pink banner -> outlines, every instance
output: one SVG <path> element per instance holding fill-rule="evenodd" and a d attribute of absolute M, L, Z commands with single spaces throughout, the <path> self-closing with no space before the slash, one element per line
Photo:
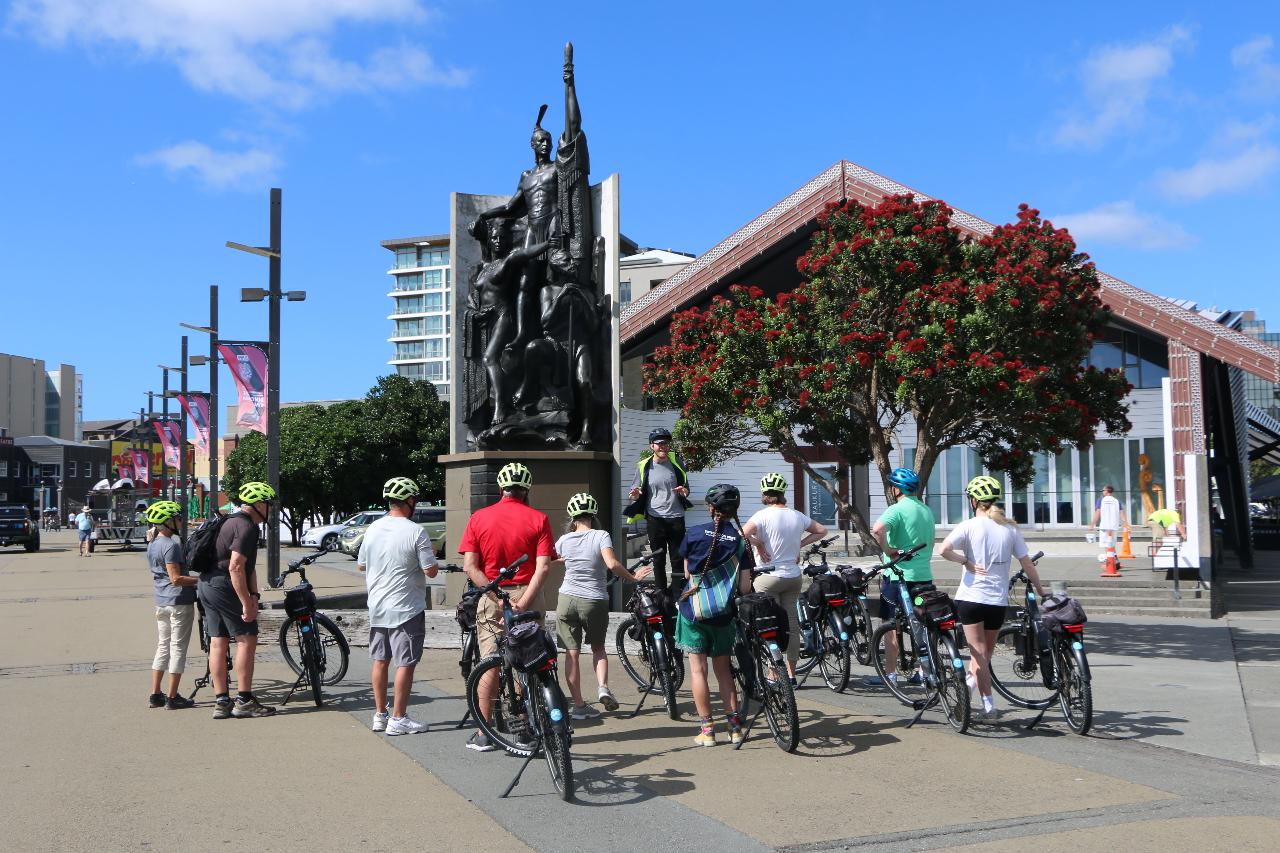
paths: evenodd
<path fill-rule="evenodd" d="M 133 470 L 131 466 L 117 466 L 117 480 L 133 480 Z"/>
<path fill-rule="evenodd" d="M 184 410 L 195 426 L 195 443 L 202 455 L 208 458 L 210 447 L 209 425 L 210 421 L 209 400 L 207 394 L 189 394 L 179 395 L 178 399 Z"/>
<path fill-rule="evenodd" d="M 148 453 L 143 450 L 134 450 L 130 451 L 134 464 L 134 470 L 136 473 L 136 478 L 135 482 L 149 483 L 149 464 Z"/>
<path fill-rule="evenodd" d="M 266 434 L 268 429 L 266 404 L 267 374 L 267 355 L 260 347 L 250 344 L 219 344 L 218 348 L 224 360 L 230 367 L 237 386 L 239 404 L 237 425 Z"/>
<path fill-rule="evenodd" d="M 177 421 L 171 421 L 155 420 L 154 423 L 163 448 L 165 465 L 170 468 L 180 468 L 181 428 Z"/>

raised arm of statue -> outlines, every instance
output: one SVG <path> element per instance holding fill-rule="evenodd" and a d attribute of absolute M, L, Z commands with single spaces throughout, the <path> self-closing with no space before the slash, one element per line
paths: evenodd
<path fill-rule="evenodd" d="M 528 246 L 522 247 L 513 251 L 503 259 L 501 269 L 503 275 L 511 268 L 522 266 L 530 260 L 542 254 L 551 245 L 547 240 Z"/>
<path fill-rule="evenodd" d="M 567 142 L 571 142 L 581 130 L 581 118 L 574 77 L 573 56 L 573 48 L 572 43 L 566 43 L 564 58 L 563 77 L 565 84 L 565 125 L 562 138 Z"/>

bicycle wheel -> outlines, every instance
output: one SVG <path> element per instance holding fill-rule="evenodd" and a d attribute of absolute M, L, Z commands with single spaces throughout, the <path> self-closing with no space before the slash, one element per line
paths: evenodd
<path fill-rule="evenodd" d="M 970 693 L 965 682 L 963 664 L 958 648 L 953 637 L 948 634 L 937 635 L 936 652 L 936 666 L 938 674 L 938 687 L 939 697 L 948 721 L 957 732 L 962 734 L 967 731 L 971 720 Z"/>
<path fill-rule="evenodd" d="M 799 744 L 799 722 L 794 693 L 785 668 L 785 659 L 781 659 L 775 663 L 767 651 L 761 649 L 758 653 L 759 672 L 765 715 L 776 744 L 787 753 L 793 752 Z"/>
<path fill-rule="evenodd" d="M 530 686 L 537 685 L 533 698 L 533 705 L 541 731 L 543 754 L 549 768 L 553 783 L 564 801 L 572 800 L 575 788 L 570 750 L 570 736 L 564 697 L 553 671 L 537 673 Z"/>
<path fill-rule="evenodd" d="M 654 662 L 658 677 L 657 681 L 660 687 L 669 716 L 673 720 L 679 720 L 680 716 L 676 702 L 674 675 L 664 637 L 660 642 L 656 641 L 653 650 Z"/>
<path fill-rule="evenodd" d="M 516 692 L 512 675 L 505 667 L 501 654 L 495 654 L 481 659 L 473 668 L 467 682 L 466 695 L 468 708 L 477 725 L 490 741 L 510 753 L 524 757 L 530 756 L 533 752 L 529 748 L 517 746 L 512 735 L 502 729 L 511 728 L 524 711 L 524 703 Z M 480 680 L 491 671 L 495 671 L 498 681 L 494 696 L 491 720 L 482 715 L 479 691 Z M 507 722 L 506 726 L 499 725 L 499 720 Z"/>
<path fill-rule="evenodd" d="M 927 694 L 927 688 L 917 668 L 918 660 L 913 637 L 906 631 L 898 633 L 897 622 L 886 622 L 879 626 L 872 635 L 873 661 L 876 671 L 889 691 L 904 705 L 911 706 L 918 701 L 924 700 Z M 894 664 L 895 679 L 889 678 L 889 666 L 886 654 L 886 638 L 892 633 L 898 640 L 899 653 Z"/>
<path fill-rule="evenodd" d="M 311 620 L 320 641 L 322 684 L 332 686 L 340 682 L 347 672 L 350 654 L 348 641 L 335 623 L 324 614 L 316 613 Z M 297 676 L 303 674 L 302 633 L 296 618 L 290 617 L 281 625 L 278 640 L 282 655 L 288 665 Z"/>
<path fill-rule="evenodd" d="M 842 693 L 848 685 L 850 674 L 850 642 L 833 639 L 829 640 L 823 639 L 828 645 L 823 654 L 819 659 L 820 670 L 826 685 L 836 693 Z"/>
<path fill-rule="evenodd" d="M 853 655 L 859 664 L 865 666 L 872 666 L 872 636 L 873 630 L 870 615 L 865 602 L 860 599 L 855 599 L 851 611 L 853 624 L 850 628 L 849 632 Z"/>
<path fill-rule="evenodd" d="M 317 636 L 313 633 L 309 633 L 305 641 L 306 653 L 305 664 L 315 706 L 320 707 L 323 703 L 323 697 L 322 693 L 324 669 L 322 659 L 323 652 Z"/>
<path fill-rule="evenodd" d="M 1085 735 L 1091 729 L 1093 710 L 1091 684 L 1083 675 L 1071 650 L 1064 642 L 1057 642 L 1055 652 L 1059 658 L 1060 686 L 1059 699 L 1060 705 L 1069 726 L 1076 734 Z"/>
<path fill-rule="evenodd" d="M 1023 639 L 1023 626 L 1018 624 L 1004 626 L 1000 631 L 991 656 L 991 672 L 993 686 L 997 692 L 1011 703 L 1019 707 L 1035 710 L 1042 710 L 1050 706 L 1055 697 L 1055 691 L 1044 686 L 1038 662 L 1034 654 L 1029 667 L 1019 649 Z"/>
<path fill-rule="evenodd" d="M 648 645 L 640 634 L 641 630 L 633 616 L 620 623 L 615 635 L 615 645 L 619 659 L 624 670 L 637 686 L 643 689 L 650 684 L 650 663 L 648 659 Z"/>

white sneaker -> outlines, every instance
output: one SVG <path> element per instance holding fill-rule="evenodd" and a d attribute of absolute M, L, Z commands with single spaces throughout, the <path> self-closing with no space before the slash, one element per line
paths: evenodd
<path fill-rule="evenodd" d="M 612 712 L 617 710 L 619 706 L 617 699 L 608 688 L 600 688 L 598 695 L 598 701 L 606 710 Z"/>
<path fill-rule="evenodd" d="M 1000 716 L 1000 711 L 995 705 L 994 700 L 989 696 L 982 697 L 982 714 L 985 719 L 990 722 L 998 720 Z"/>
<path fill-rule="evenodd" d="M 407 715 L 403 717 L 391 717 L 387 725 L 386 732 L 388 736 L 408 734 L 419 734 L 427 731 L 427 726 L 415 721 Z"/>
<path fill-rule="evenodd" d="M 589 705 L 585 704 L 581 706 L 574 706 L 571 710 L 570 715 L 571 719 L 580 720 L 594 719 L 601 716 L 600 712 Z"/>
<path fill-rule="evenodd" d="M 371 727 L 373 732 L 384 732 L 387 728 L 390 713 L 386 711 L 380 712 L 375 711 L 372 717 L 372 723 Z"/>

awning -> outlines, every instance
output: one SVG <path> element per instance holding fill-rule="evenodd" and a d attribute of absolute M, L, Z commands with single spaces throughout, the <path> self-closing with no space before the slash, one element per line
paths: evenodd
<path fill-rule="evenodd" d="M 1280 422 L 1252 403 L 1247 403 L 1249 461 L 1263 461 L 1280 468 Z"/>

